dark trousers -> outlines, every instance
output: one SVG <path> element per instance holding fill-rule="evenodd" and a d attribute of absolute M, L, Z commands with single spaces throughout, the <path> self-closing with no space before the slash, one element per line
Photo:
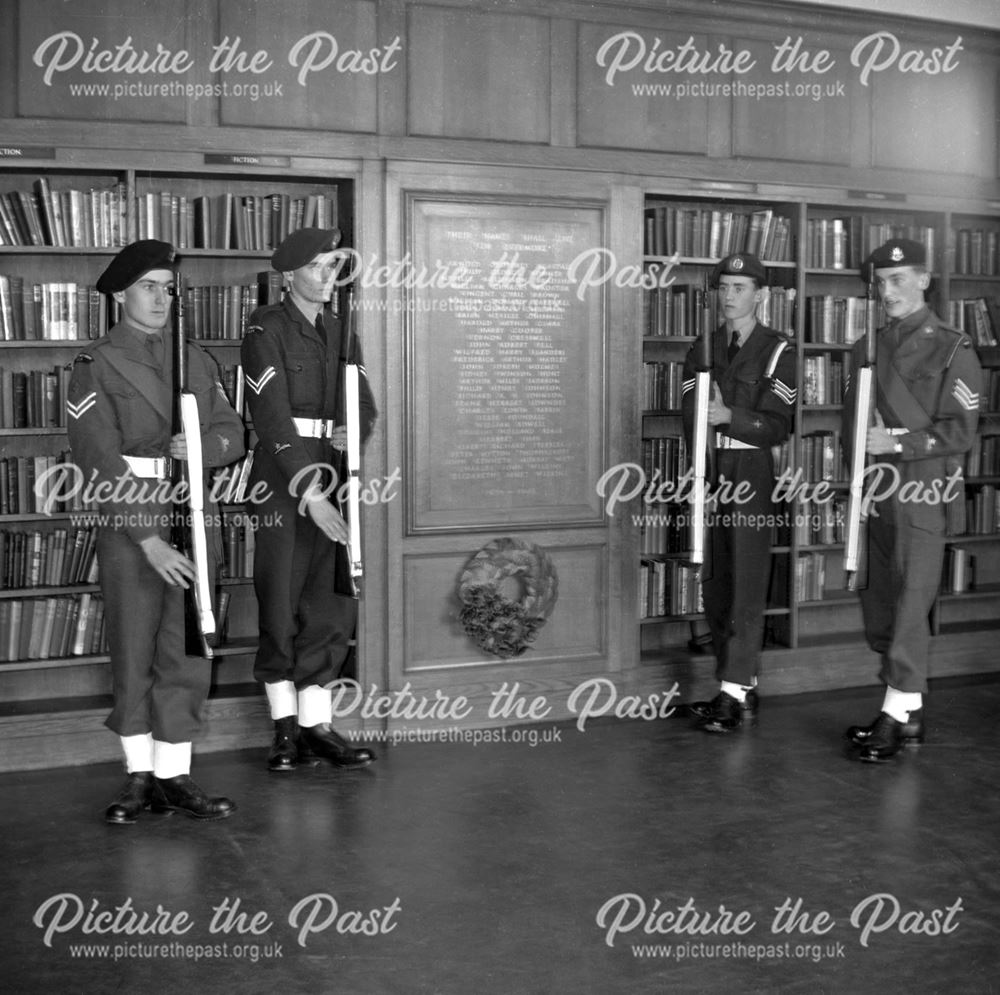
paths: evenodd
<path fill-rule="evenodd" d="M 212 669 L 206 660 L 185 657 L 184 590 L 165 583 L 149 564 L 141 548 L 123 533 L 101 528 L 97 542 L 100 584 L 104 602 L 105 623 L 110 649 L 114 705 L 105 725 L 122 737 L 152 733 L 154 739 L 169 743 L 191 742 L 200 725 L 200 712 L 209 690 Z"/>
<path fill-rule="evenodd" d="M 254 580 L 259 612 L 259 642 L 254 671 L 255 678 L 265 684 L 291 680 L 298 689 L 312 685 L 326 686 L 339 676 L 356 628 L 357 600 L 337 592 L 338 556 L 343 556 L 343 547 L 325 537 L 308 517 L 297 514 L 297 504 L 278 491 L 271 500 L 258 507 L 259 525 L 257 529 Z"/>
<path fill-rule="evenodd" d="M 909 692 L 926 692 L 927 680 L 930 633 L 929 615 L 940 585 L 945 546 L 942 521 L 942 533 L 933 533 L 897 521 L 896 509 L 882 504 L 879 517 L 868 518 L 868 570 L 867 585 L 860 593 L 866 638 L 870 647 L 881 656 L 881 679 L 893 688 Z"/>
<path fill-rule="evenodd" d="M 725 503 L 716 507 L 709 535 L 710 551 L 710 574 L 703 584 L 703 601 L 717 661 L 716 675 L 720 680 L 750 686 L 759 672 L 764 630 L 764 618 L 771 572 L 772 525 L 768 520 L 774 513 L 772 497 L 774 476 L 770 450 L 723 450 L 716 453 L 716 476 L 723 476 L 729 481 L 746 481 L 754 491 L 752 497 L 744 503 Z"/>

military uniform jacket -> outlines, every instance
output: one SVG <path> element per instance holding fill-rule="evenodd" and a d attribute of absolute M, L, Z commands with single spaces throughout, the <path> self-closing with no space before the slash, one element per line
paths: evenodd
<path fill-rule="evenodd" d="M 363 443 L 368 437 L 378 414 L 363 366 L 359 342 L 342 343 L 342 322 L 327 312 L 322 315 L 327 341 L 287 296 L 282 303 L 259 308 L 252 315 L 240 350 L 248 403 L 257 439 L 252 479 L 265 481 L 273 488 L 285 491 L 299 472 L 317 464 L 330 465 L 333 452 L 328 439 L 301 437 L 297 431 L 292 418 L 329 419 L 339 425 L 345 424 L 342 393 L 343 375 L 341 359 L 342 345 L 350 345 L 350 359 L 360 366 L 359 388 L 360 432 Z"/>
<path fill-rule="evenodd" d="M 714 331 L 712 346 L 712 380 L 718 384 L 724 403 L 733 411 L 729 426 L 717 426 L 718 430 L 731 438 L 764 450 L 785 441 L 791 432 L 797 388 L 794 350 L 785 335 L 758 322 L 730 364 L 728 357 L 728 337 L 724 324 Z M 700 339 L 689 352 L 685 361 L 682 380 L 682 411 L 686 435 L 690 441 L 694 420 L 695 358 L 700 347 Z"/>
<path fill-rule="evenodd" d="M 879 455 L 876 462 L 892 464 L 900 474 L 898 494 L 906 494 L 906 484 L 923 484 L 926 500 L 917 499 L 918 488 L 908 489 L 914 498 L 900 501 L 897 507 L 898 520 L 931 531 L 940 531 L 945 522 L 944 505 L 933 501 L 933 490 L 944 488 L 944 482 L 961 464 L 975 441 L 983 373 L 969 337 L 945 324 L 926 307 L 877 331 L 876 404 L 887 428 L 903 430 L 896 438 L 903 448 L 900 454 Z M 845 456 L 849 464 L 855 401 L 853 376 L 844 397 L 843 432 Z M 948 507 L 948 530 L 956 534 L 964 531 L 964 496 L 959 488 L 959 495 Z M 852 371 L 865 363 L 866 336 L 852 347 Z"/>
<path fill-rule="evenodd" d="M 101 502 L 108 526 L 127 533 L 137 544 L 152 535 L 169 538 L 171 503 L 160 500 L 137 502 L 125 495 L 126 490 L 164 493 L 170 483 L 135 476 L 122 456 L 167 457 L 172 434 L 174 396 L 168 368 L 162 377 L 151 354 L 135 331 L 122 321 L 75 357 L 67 398 L 67 429 L 74 460 L 84 473 L 85 482 L 117 487 L 120 498 Z M 214 359 L 197 346 L 187 345 L 188 388 L 197 398 L 205 467 L 225 466 L 244 454 L 244 426 L 224 395 Z M 165 348 L 169 356 L 169 336 Z"/>

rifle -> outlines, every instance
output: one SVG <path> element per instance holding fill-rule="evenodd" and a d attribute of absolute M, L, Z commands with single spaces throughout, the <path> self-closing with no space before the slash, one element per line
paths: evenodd
<path fill-rule="evenodd" d="M 173 536 L 175 546 L 195 563 L 197 577 L 186 592 L 185 607 L 186 648 L 189 655 L 201 655 L 210 660 L 214 655 L 209 639 L 215 635 L 216 627 L 213 610 L 213 599 L 208 567 L 208 551 L 204 509 L 204 474 L 200 423 L 196 396 L 187 389 L 187 368 L 184 289 L 181 276 L 178 272 L 175 276 L 175 356 L 174 371 L 175 395 L 173 431 L 184 434 L 187 450 L 186 469 L 183 461 L 175 461 L 175 483 L 187 483 L 188 508 L 177 508 L 174 519 Z"/>
<path fill-rule="evenodd" d="M 691 500 L 690 553 L 689 559 L 692 564 L 702 566 L 706 559 L 706 524 L 708 459 L 714 435 L 708 421 L 708 409 L 712 394 L 713 342 L 709 294 L 707 288 L 703 292 L 702 307 L 703 329 L 694 358 L 695 381 L 694 390 L 694 422 L 692 436 L 693 491 Z"/>
<path fill-rule="evenodd" d="M 344 359 L 344 411 L 347 438 L 344 465 L 346 472 L 349 538 L 347 545 L 351 590 L 354 597 L 358 597 L 363 570 L 361 544 L 360 496 L 361 488 L 360 466 L 361 452 L 360 423 L 360 369 L 357 363 L 357 346 L 354 328 L 354 289 L 351 285 L 347 290 L 342 345 L 342 355 Z"/>
<path fill-rule="evenodd" d="M 867 278 L 865 325 L 865 364 L 854 372 L 855 400 L 851 437 L 850 481 L 846 528 L 844 565 L 847 590 L 857 590 L 862 581 L 860 576 L 863 556 L 864 537 L 863 533 L 864 507 L 863 483 L 867 464 L 867 435 L 874 411 L 875 394 L 877 300 L 874 265 L 870 263 Z"/>

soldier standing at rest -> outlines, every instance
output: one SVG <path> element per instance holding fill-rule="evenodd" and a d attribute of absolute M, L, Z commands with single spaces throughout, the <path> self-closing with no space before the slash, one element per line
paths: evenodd
<path fill-rule="evenodd" d="M 259 608 L 259 645 L 253 673 L 265 686 L 275 737 L 266 762 L 270 771 L 285 772 L 318 758 L 342 767 L 360 767 L 374 760 L 371 750 L 351 747 L 332 729 L 331 683 L 340 676 L 356 627 L 357 601 L 338 579 L 347 575 L 345 545 L 349 537 L 347 523 L 327 494 L 334 469 L 330 464 L 347 446 L 343 409 L 343 364 L 348 357 L 361 362 L 357 343 L 346 341 L 341 321 L 328 308 L 334 288 L 339 230 L 308 228 L 291 233 L 272 254 L 272 267 L 283 273 L 288 291 L 282 303 L 258 309 L 251 317 L 241 353 L 253 426 L 258 438 L 250 481 L 267 483 L 269 497 L 253 509 L 258 519 L 254 579 Z M 369 436 L 377 414 L 366 376 L 360 376 L 360 429 L 362 442 Z"/>
<path fill-rule="evenodd" d="M 886 762 L 906 744 L 924 740 L 923 695 L 927 688 L 930 631 L 928 618 L 941 580 L 946 535 L 964 532 L 964 491 L 961 478 L 962 460 L 976 437 L 982 371 L 969 337 L 947 326 L 926 306 L 925 294 L 930 282 L 924 246 L 912 240 L 892 239 L 873 252 L 860 271 L 863 280 L 873 265 L 877 289 L 889 321 L 877 331 L 875 423 L 867 432 L 867 451 L 892 474 L 888 485 L 877 484 L 879 499 L 868 519 L 868 576 L 860 597 L 868 645 L 881 657 L 880 677 L 886 687 L 881 713 L 870 726 L 851 726 L 846 737 L 860 749 L 856 758 L 866 762 Z M 854 416 L 853 381 L 845 394 L 843 437 L 849 447 Z M 852 369 L 863 365 L 865 339 L 854 345 Z M 933 493 L 936 488 L 946 500 L 930 504 L 917 495 Z"/>
<path fill-rule="evenodd" d="M 173 507 L 170 501 L 172 460 L 187 458 L 183 434 L 173 435 L 173 356 L 168 335 L 175 282 L 173 246 L 157 240 L 143 240 L 122 248 L 97 281 L 97 290 L 111 294 L 122 308 L 122 320 L 76 357 L 68 393 L 67 426 L 74 459 L 88 482 L 117 488 L 122 496 L 101 504 L 97 554 L 110 652 L 114 704 L 106 724 L 120 736 L 129 778 L 105 813 L 107 823 L 133 824 L 142 810 L 180 811 L 199 820 L 227 818 L 236 808 L 229 799 L 208 797 L 190 777 L 191 744 L 210 685 L 211 670 L 207 661 L 185 656 L 184 590 L 195 578 L 194 564 L 169 543 Z M 224 466 L 243 455 L 243 424 L 225 399 L 214 360 L 196 346 L 187 345 L 188 387 L 197 397 L 205 466 Z"/>
<path fill-rule="evenodd" d="M 760 323 L 755 316 L 766 274 L 761 262 L 752 254 L 736 253 L 722 260 L 714 269 L 712 284 L 717 287 L 724 323 L 714 332 L 712 357 L 713 391 L 707 419 L 716 432 L 713 480 L 749 484 L 749 499 L 743 503 L 730 502 L 714 507 L 708 541 L 707 578 L 703 583 L 703 602 L 716 658 L 720 692 L 710 701 L 693 702 L 688 708 L 704 732 L 727 733 L 756 718 L 758 699 L 756 689 L 764 631 L 764 618 L 771 572 L 774 469 L 771 447 L 786 441 L 791 431 L 796 394 L 795 354 L 787 336 Z M 689 441 L 694 419 L 694 366 L 700 345 L 697 341 L 686 358 L 682 386 L 682 412 Z"/>

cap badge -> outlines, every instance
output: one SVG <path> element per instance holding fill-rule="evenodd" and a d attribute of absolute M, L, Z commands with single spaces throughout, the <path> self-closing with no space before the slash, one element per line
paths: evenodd
<path fill-rule="evenodd" d="M 730 266 L 731 269 L 738 271 L 742 269 L 744 265 L 743 258 L 737 257 L 731 261 Z"/>
<path fill-rule="evenodd" d="M 904 257 L 904 253 L 902 248 L 896 245 L 891 251 L 890 255 L 892 260 L 896 262 L 902 261 Z"/>

